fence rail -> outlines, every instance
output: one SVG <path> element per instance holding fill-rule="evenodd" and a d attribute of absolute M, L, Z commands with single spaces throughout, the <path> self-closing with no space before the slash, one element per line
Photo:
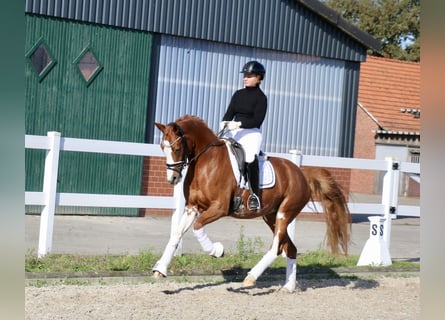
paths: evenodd
<path fill-rule="evenodd" d="M 43 187 L 42 192 L 33 192 L 25 191 L 25 205 L 43 205 L 41 214 L 38 255 L 43 256 L 51 251 L 54 214 L 56 206 L 120 207 L 127 208 L 151 208 L 170 209 L 174 210 L 172 217 L 172 228 L 177 222 L 183 211 L 184 202 L 181 196 L 182 192 L 182 185 L 175 186 L 173 197 L 158 196 L 124 195 L 73 193 L 57 193 L 57 179 L 59 155 L 60 151 L 86 152 L 143 156 L 164 156 L 159 146 L 152 144 L 83 139 L 61 137 L 59 132 L 48 132 L 48 136 L 25 135 L 25 148 L 46 150 Z M 386 171 L 383 183 L 382 200 L 381 204 L 371 203 L 347 203 L 352 214 L 379 214 L 387 217 L 385 239 L 389 246 L 390 221 L 398 215 L 420 217 L 420 206 L 398 205 L 398 184 L 400 172 L 415 174 L 420 174 L 420 164 L 396 161 L 392 159 L 380 160 L 361 159 L 302 155 L 292 150 L 289 154 L 270 153 L 269 156 L 285 157 L 298 165 L 338 168 L 377 170 Z M 321 204 L 316 202 L 315 204 L 309 204 L 302 210 L 306 212 L 312 211 L 322 212 Z"/>

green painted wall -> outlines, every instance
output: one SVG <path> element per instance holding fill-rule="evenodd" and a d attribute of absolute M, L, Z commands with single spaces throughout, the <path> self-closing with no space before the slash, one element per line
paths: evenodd
<path fill-rule="evenodd" d="M 145 135 L 152 36 L 148 33 L 55 19 L 39 16 L 26 15 L 25 19 L 26 27 L 25 55 L 26 107 L 26 134 L 46 135 L 48 131 L 59 131 L 63 137 L 110 140 L 117 141 L 144 142 Z M 67 192 L 119 194 L 140 194 L 142 174 L 142 157 L 70 152 L 62 152 L 59 162 L 58 192 Z M 26 191 L 41 191 L 43 186 L 43 168 L 45 151 L 26 149 Z M 56 61 L 54 66 L 41 80 L 28 57 L 31 49 L 42 39 Z M 103 68 L 94 80 L 88 85 L 81 75 L 77 66 L 74 62 L 85 48 L 90 48 Z M 124 215 L 138 215 L 138 209 L 76 208 L 61 207 L 57 209 L 57 213 L 78 213 Z M 28 207 L 27 212 L 40 212 L 39 208 Z"/>

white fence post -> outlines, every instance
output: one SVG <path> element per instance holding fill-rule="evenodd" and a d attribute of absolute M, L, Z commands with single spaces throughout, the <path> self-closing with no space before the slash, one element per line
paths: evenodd
<path fill-rule="evenodd" d="M 45 199 L 44 203 L 44 207 L 41 213 L 40 222 L 40 229 L 38 251 L 38 257 L 42 257 L 51 251 L 52 247 L 54 217 L 56 198 L 57 185 L 58 167 L 61 137 L 59 132 L 48 132 L 49 142 L 49 150 L 46 151 L 43 186 L 43 191 Z"/>
<path fill-rule="evenodd" d="M 400 170 L 400 162 L 390 157 L 385 159 L 388 161 L 388 168 L 383 180 L 382 197 L 382 203 L 384 206 L 384 216 L 386 219 L 384 223 L 384 234 L 383 238 L 385 241 L 389 250 L 390 244 L 391 225 L 393 217 L 395 219 L 397 215 L 398 203 L 398 195 Z"/>
<path fill-rule="evenodd" d="M 363 249 L 358 262 L 357 265 L 361 266 L 366 265 L 390 265 L 392 264 L 389 251 L 390 245 L 391 225 L 393 217 L 396 219 L 398 203 L 398 193 L 400 166 L 400 162 L 395 160 L 392 158 L 386 158 L 387 164 L 387 170 L 383 179 L 382 198 L 382 203 L 384 207 L 384 212 L 383 216 L 379 216 L 367 217 L 370 221 L 370 236 Z"/>

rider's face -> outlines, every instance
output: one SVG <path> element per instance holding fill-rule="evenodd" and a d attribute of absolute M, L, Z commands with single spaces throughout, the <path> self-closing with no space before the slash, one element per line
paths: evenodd
<path fill-rule="evenodd" d="M 257 86 L 258 83 L 260 83 L 260 76 L 253 74 L 249 73 L 245 73 L 243 79 L 245 87 L 253 87 Z"/>

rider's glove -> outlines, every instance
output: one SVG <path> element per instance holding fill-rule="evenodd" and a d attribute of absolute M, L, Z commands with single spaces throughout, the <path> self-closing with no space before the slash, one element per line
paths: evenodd
<path fill-rule="evenodd" d="M 239 121 L 222 121 L 220 124 L 220 129 L 222 130 L 226 127 L 229 131 L 239 129 L 242 123 Z"/>

